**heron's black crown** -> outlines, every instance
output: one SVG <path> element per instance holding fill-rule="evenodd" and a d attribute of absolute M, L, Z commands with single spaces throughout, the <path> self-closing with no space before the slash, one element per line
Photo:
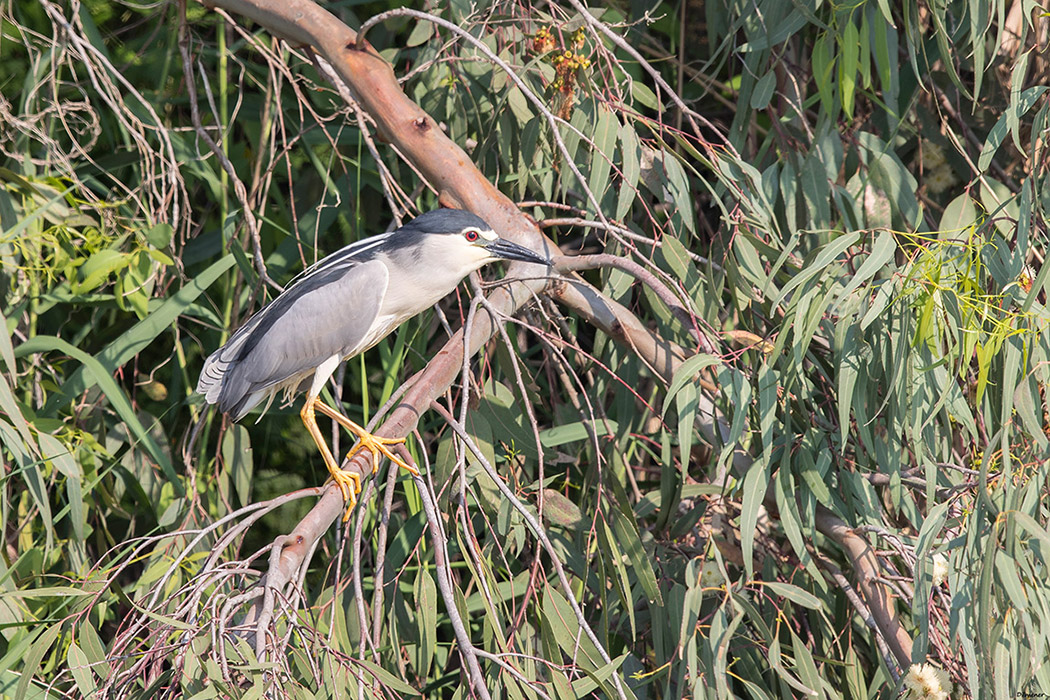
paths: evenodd
<path fill-rule="evenodd" d="M 459 234 L 470 228 L 476 228 L 480 230 L 491 230 L 490 226 L 482 219 L 471 212 L 455 209 L 438 209 L 421 214 L 403 225 L 398 231 L 398 235 L 409 233 L 432 234 Z"/>

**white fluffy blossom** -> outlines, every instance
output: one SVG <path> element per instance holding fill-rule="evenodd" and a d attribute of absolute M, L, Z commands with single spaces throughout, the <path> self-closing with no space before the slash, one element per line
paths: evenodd
<path fill-rule="evenodd" d="M 958 178 L 950 166 L 946 164 L 937 168 L 929 170 L 925 173 L 924 181 L 929 192 L 933 194 L 938 194 L 946 190 L 958 182 Z"/>
<path fill-rule="evenodd" d="M 905 700 L 949 700 L 953 687 L 946 672 L 927 663 L 913 664 L 909 669 L 903 683 L 906 693 Z"/>
<path fill-rule="evenodd" d="M 951 165 L 948 161 L 942 148 L 938 145 L 931 142 L 925 142 L 922 151 L 923 178 L 927 190 L 932 194 L 940 194 L 958 182 L 958 178 Z"/>
<path fill-rule="evenodd" d="M 700 577 L 701 586 L 705 588 L 722 586 L 723 580 L 716 564 L 710 562 L 704 564 Z"/>
<path fill-rule="evenodd" d="M 926 169 L 936 169 L 948 163 L 943 150 L 938 144 L 930 142 L 925 142 L 922 150 L 923 160 Z"/>
<path fill-rule="evenodd" d="M 947 578 L 949 572 L 947 559 L 942 553 L 935 553 L 932 558 L 932 582 L 934 587 L 940 586 Z"/>

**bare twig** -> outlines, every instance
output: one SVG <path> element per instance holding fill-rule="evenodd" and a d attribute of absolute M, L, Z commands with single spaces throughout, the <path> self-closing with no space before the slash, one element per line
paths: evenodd
<path fill-rule="evenodd" d="M 635 262 L 623 257 L 609 254 L 597 254 L 577 256 L 559 256 L 552 258 L 553 267 L 562 272 L 568 272 L 605 267 L 611 267 L 626 272 L 645 284 L 651 289 L 688 330 L 704 351 L 713 354 L 715 353 L 714 345 L 700 333 L 695 314 L 683 306 L 671 291 L 650 272 Z"/>
<path fill-rule="evenodd" d="M 253 247 L 253 258 L 257 273 L 262 281 L 279 292 L 283 288 L 272 280 L 268 274 L 262 252 L 262 247 L 258 224 L 253 212 L 253 207 L 248 198 L 246 189 L 230 160 L 204 127 L 201 121 L 192 61 L 189 48 L 189 35 L 186 29 L 185 0 L 180 5 L 179 39 L 178 43 L 184 71 L 187 78 L 185 83 L 191 107 L 191 118 L 198 136 L 208 147 L 229 177 L 233 185 L 235 194 L 241 206 L 244 219 Z"/>
<path fill-rule="evenodd" d="M 352 109 L 362 137 L 378 169 L 381 183 L 396 225 L 400 226 L 402 222 L 402 214 L 410 209 L 412 202 L 398 185 L 380 155 L 367 123 L 365 113 L 360 109 L 346 84 L 335 72 L 325 59 L 310 50 L 309 55 L 320 72 L 336 89 L 340 96 Z"/>
<path fill-rule="evenodd" d="M 165 221 L 184 234 L 190 227 L 188 197 L 168 131 L 153 106 L 111 62 L 106 54 L 87 39 L 79 18 L 80 8 L 79 2 L 70 3 L 68 10 L 74 20 L 68 20 L 65 15 L 66 7 L 42 0 L 41 5 L 56 29 L 55 54 L 48 61 L 55 65 L 64 60 L 68 48 L 72 46 L 78 73 L 83 69 L 96 93 L 116 118 L 140 154 L 142 172 L 140 189 L 132 189 L 119 180 L 113 180 L 115 186 L 126 193 L 150 222 Z M 13 125 L 49 146 L 49 152 L 59 155 L 58 141 L 50 137 L 50 127 L 38 129 L 28 120 L 13 119 Z M 69 134 L 74 151 L 98 167 L 66 120 L 67 107 L 55 105 L 53 109 Z M 148 119 L 149 123 L 143 122 L 135 110 L 128 108 L 131 97 Z M 4 99 L 0 98 L 0 117 L 13 117 Z M 70 177 L 80 181 L 66 157 L 59 156 L 60 162 L 64 161 Z M 148 141 L 151 134 L 160 142 L 160 149 L 155 149 Z M 78 192 L 90 196 L 91 188 L 81 187 Z M 41 87 L 47 86 L 47 81 L 38 81 Z M 11 154 L 20 159 L 23 154 Z"/>
<path fill-rule="evenodd" d="M 507 485 L 464 429 L 441 404 L 434 401 L 431 406 L 457 434 L 491 478 L 504 497 L 508 499 L 527 524 L 535 537 L 542 542 L 550 557 L 564 594 L 574 613 L 578 623 L 588 638 L 595 646 L 605 663 L 609 664 L 613 661 L 588 622 L 577 600 L 556 550 L 547 536 L 544 528 Z M 626 695 L 618 674 L 613 674 L 611 678 L 621 700 L 626 700 Z"/>
<path fill-rule="evenodd" d="M 663 241 L 637 233 L 627 228 L 610 223 L 578 217 L 549 217 L 538 221 L 539 228 L 544 229 L 556 226 L 576 226 L 603 230 L 616 233 L 624 238 L 656 248 L 663 248 Z M 703 265 L 711 265 L 712 269 L 721 272 L 723 268 L 704 257 L 685 249 L 685 254 L 693 261 Z M 519 206 L 525 206 L 527 203 L 519 203 Z"/>
<path fill-rule="evenodd" d="M 429 480 L 417 475 L 415 479 L 427 518 L 435 557 L 436 581 L 445 603 L 445 607 L 456 636 L 460 652 L 466 662 L 474 691 L 484 700 L 491 700 L 477 657 L 476 649 L 470 640 L 469 634 L 459 612 L 452 586 L 451 575 L 448 563 L 447 538 L 436 505 L 436 498 Z"/>

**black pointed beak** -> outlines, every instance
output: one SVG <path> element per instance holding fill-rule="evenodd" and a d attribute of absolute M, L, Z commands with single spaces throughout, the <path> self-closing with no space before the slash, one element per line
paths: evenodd
<path fill-rule="evenodd" d="M 550 260 L 536 253 L 529 249 L 501 238 L 499 238 L 491 243 L 486 247 L 490 254 L 495 257 L 510 260 L 521 261 L 550 266 Z"/>

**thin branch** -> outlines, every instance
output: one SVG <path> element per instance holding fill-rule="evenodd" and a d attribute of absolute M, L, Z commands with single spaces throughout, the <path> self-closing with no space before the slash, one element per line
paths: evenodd
<path fill-rule="evenodd" d="M 249 202 L 246 189 L 230 160 L 204 127 L 201 121 L 192 61 L 189 48 L 190 43 L 185 14 L 185 1 L 180 4 L 179 38 L 178 42 L 180 54 L 182 58 L 186 87 L 191 109 L 191 119 L 198 137 L 206 144 L 230 179 L 233 184 L 235 194 L 241 206 L 245 224 L 253 245 L 253 260 L 260 279 L 269 286 L 279 291 L 283 288 L 270 278 L 266 269 L 258 223 L 253 212 L 253 207 Z"/>
<path fill-rule="evenodd" d="M 627 228 L 610 223 L 578 217 L 551 217 L 542 219 L 537 222 L 541 229 L 557 226 L 576 226 L 597 229 L 616 233 L 624 238 L 656 248 L 663 248 L 663 241 L 637 233 Z M 685 253 L 692 261 L 705 266 L 710 265 L 715 271 L 722 272 L 723 268 L 719 265 L 711 262 L 710 260 L 691 251 L 685 249 Z M 538 203 L 531 203 L 519 202 L 519 206 L 523 207 L 528 204 L 539 205 Z"/>
<path fill-rule="evenodd" d="M 542 542 L 550 557 L 564 594 L 572 609 L 580 627 L 596 648 L 606 665 L 612 663 L 611 658 L 589 624 L 577 600 L 554 545 L 547 536 L 544 528 L 507 485 L 474 442 L 466 431 L 440 403 L 433 401 L 431 406 L 457 434 L 492 480 L 503 495 L 519 513 L 537 539 Z M 627 700 L 619 674 L 613 673 L 611 678 L 621 700 Z"/>
<path fill-rule="evenodd" d="M 850 604 L 865 623 L 872 631 L 887 668 L 895 683 L 899 678 L 899 670 L 890 651 L 885 638 L 870 609 L 860 597 L 844 575 L 832 561 L 815 549 L 811 552 L 818 564 L 843 592 Z"/>
<path fill-rule="evenodd" d="M 445 603 L 446 611 L 455 633 L 461 654 L 466 662 L 474 691 L 485 700 L 491 700 L 477 657 L 476 651 L 459 611 L 452 585 L 451 574 L 448 564 L 447 537 L 435 504 L 436 498 L 431 484 L 422 475 L 414 477 L 427 518 L 434 552 L 437 584 Z"/>
<path fill-rule="evenodd" d="M 635 262 L 626 258 L 609 254 L 595 254 L 576 256 L 557 256 L 551 259 L 553 266 L 560 272 L 566 272 L 608 267 L 618 269 L 631 275 L 648 286 L 688 330 L 705 352 L 715 355 L 716 351 L 711 342 L 700 333 L 695 314 L 684 307 L 670 290 L 653 274 Z"/>
<path fill-rule="evenodd" d="M 340 78 L 326 60 L 313 51 L 307 52 L 321 74 L 335 87 L 340 96 L 353 110 L 359 131 L 377 167 L 381 183 L 396 225 L 401 226 L 403 213 L 409 211 L 412 203 L 399 186 L 380 155 L 377 147 L 366 122 L 366 115 L 359 107 L 346 83 Z M 398 202 L 395 195 L 399 195 L 403 202 Z"/>

